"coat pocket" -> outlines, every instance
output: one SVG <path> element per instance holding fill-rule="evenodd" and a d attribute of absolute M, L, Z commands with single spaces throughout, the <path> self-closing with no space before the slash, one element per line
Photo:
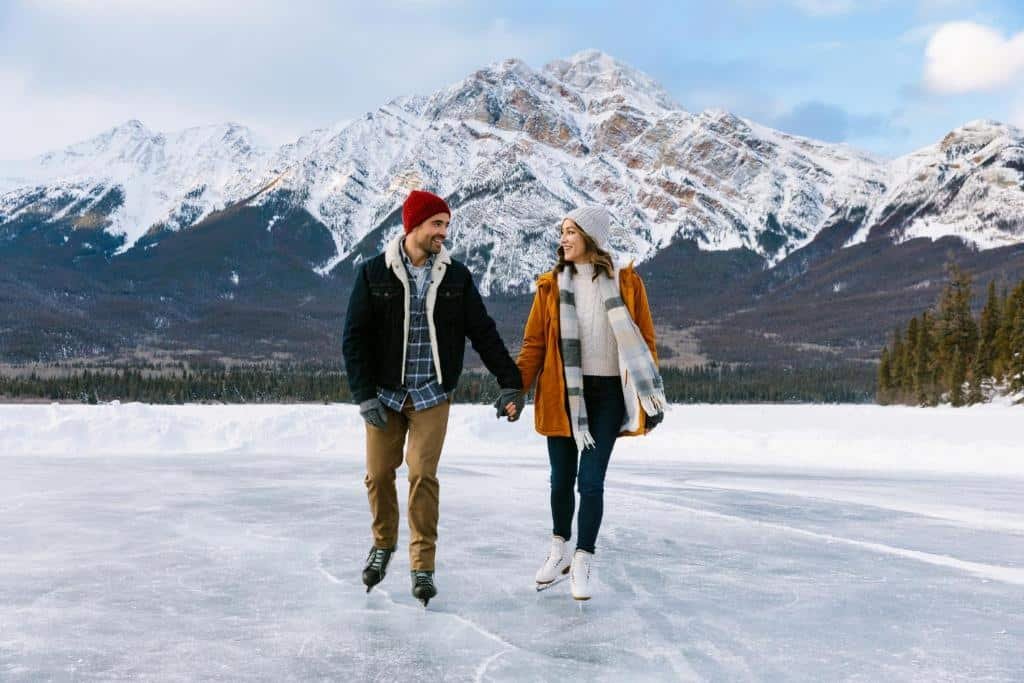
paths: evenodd
<path fill-rule="evenodd" d="M 437 319 L 449 323 L 459 320 L 462 316 L 463 310 L 463 292 L 461 288 L 455 287 L 440 287 L 437 291 L 435 306 L 437 313 Z"/>
<path fill-rule="evenodd" d="M 382 322 L 389 326 L 400 316 L 403 303 L 403 293 L 401 288 L 390 285 L 370 285 L 370 304 L 372 312 Z"/>
<path fill-rule="evenodd" d="M 398 297 L 401 293 L 401 288 L 393 285 L 370 285 L 370 294 L 372 299 L 377 300 L 389 300 Z"/>

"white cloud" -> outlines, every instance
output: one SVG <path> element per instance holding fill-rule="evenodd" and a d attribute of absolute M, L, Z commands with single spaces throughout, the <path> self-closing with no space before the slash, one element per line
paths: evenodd
<path fill-rule="evenodd" d="M 491 62 L 516 56 L 535 66 L 563 54 L 557 47 L 567 43 L 564 34 L 545 27 L 522 28 L 505 21 L 476 14 L 454 21 L 437 6 L 462 4 L 465 0 L 379 0 L 371 6 L 356 7 L 353 2 L 255 0 L 229 13 L 225 8 L 232 3 L 132 1 L 25 0 L 0 22 L 0 87 L 0 159 L 28 157 L 83 139 L 129 119 L 139 119 L 151 129 L 166 131 L 232 120 L 251 127 L 276 142 L 284 142 L 309 130 L 360 116 L 399 95 L 425 94 L 448 85 Z"/>
<path fill-rule="evenodd" d="M 993 90 L 1011 84 L 1024 72 L 1024 31 L 1008 38 L 995 29 L 973 22 L 953 22 L 942 25 L 931 37 L 925 49 L 924 83 L 929 90 L 942 94 L 957 94 Z"/>

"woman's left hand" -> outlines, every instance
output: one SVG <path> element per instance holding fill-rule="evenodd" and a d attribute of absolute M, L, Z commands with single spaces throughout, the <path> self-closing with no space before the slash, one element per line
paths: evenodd
<path fill-rule="evenodd" d="M 498 397 L 493 404 L 496 410 L 496 418 L 500 419 L 501 417 L 506 416 L 510 422 L 518 420 L 524 404 L 524 397 L 522 391 L 514 389 L 501 389 Z"/>

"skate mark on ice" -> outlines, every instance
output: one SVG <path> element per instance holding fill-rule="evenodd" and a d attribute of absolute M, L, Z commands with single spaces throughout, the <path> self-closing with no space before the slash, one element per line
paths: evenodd
<path fill-rule="evenodd" d="M 330 582 L 339 585 L 343 585 L 346 583 L 325 569 L 321 566 L 316 567 L 320 573 Z"/>
<path fill-rule="evenodd" d="M 380 594 L 388 602 L 396 607 L 414 611 L 420 614 L 434 614 L 444 616 L 454 620 L 468 627 L 487 639 L 500 645 L 504 648 L 496 653 L 490 655 L 478 666 L 475 681 L 483 681 L 483 676 L 490 665 L 502 655 L 514 650 L 526 651 L 470 620 L 456 613 L 435 609 L 424 609 L 416 605 L 401 603 L 393 599 L 389 592 L 378 585 L 374 587 L 372 593 Z M 316 567 L 320 574 L 331 583 L 338 585 L 345 585 L 349 583 L 329 571 L 324 567 L 322 553 L 326 549 L 322 549 L 315 554 Z M 302 650 L 306 649 L 304 644 Z"/>
<path fill-rule="evenodd" d="M 300 648 L 297 654 L 297 657 L 303 657 L 306 649 L 310 642 L 314 639 L 315 635 L 310 635 L 305 639 Z"/>
<path fill-rule="evenodd" d="M 483 677 L 490 665 L 501 656 L 514 650 L 524 651 L 523 649 L 508 641 L 496 634 L 486 629 L 469 619 L 455 613 L 436 610 L 435 613 L 444 615 L 453 619 L 475 631 L 487 639 L 503 647 L 503 649 L 488 657 L 478 666 L 474 680 L 478 682 L 483 681 Z"/>
<path fill-rule="evenodd" d="M 497 652 L 484 660 L 477 668 L 474 679 L 475 683 L 482 683 L 487 670 L 491 664 L 503 655 L 510 651 L 508 648 Z"/>
<path fill-rule="evenodd" d="M 906 513 L 950 523 L 963 527 L 987 530 L 1024 533 L 1024 517 L 1016 515 L 960 506 L 933 504 L 880 499 L 854 493 L 825 491 L 807 492 L 790 487 L 698 480 L 689 480 L 686 487 L 672 487 L 681 490 L 688 488 L 722 491 L 734 491 L 760 493 L 828 502 L 846 503 L 865 507 Z"/>
<path fill-rule="evenodd" d="M 284 543 L 291 543 L 295 539 L 286 538 L 286 537 L 270 535 L 252 531 L 253 530 L 247 528 L 245 533 L 247 537 Z"/>
<path fill-rule="evenodd" d="M 696 516 L 744 523 L 764 528 L 831 543 L 839 543 L 871 551 L 962 571 L 986 579 L 1017 585 L 1024 585 L 1024 569 L 963 560 L 954 557 L 896 547 L 884 544 L 847 538 L 824 533 L 811 531 L 779 523 L 758 521 L 741 516 L 709 511 L 666 501 L 648 494 L 640 493 L 649 501 L 688 512 Z M 637 491 L 633 490 L 629 495 L 636 495 Z"/>
<path fill-rule="evenodd" d="M 337 585 L 346 585 L 349 583 L 327 570 L 324 565 L 324 559 L 323 555 L 329 546 L 325 545 L 314 552 L 314 563 L 319 573 L 328 581 Z"/>

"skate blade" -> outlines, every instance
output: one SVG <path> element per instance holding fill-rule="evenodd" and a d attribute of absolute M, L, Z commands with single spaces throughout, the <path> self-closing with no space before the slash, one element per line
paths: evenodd
<path fill-rule="evenodd" d="M 551 582 L 542 584 L 540 583 L 535 584 L 536 591 L 541 592 L 550 588 L 564 581 L 569 577 L 564 575 L 557 578 Z"/>

